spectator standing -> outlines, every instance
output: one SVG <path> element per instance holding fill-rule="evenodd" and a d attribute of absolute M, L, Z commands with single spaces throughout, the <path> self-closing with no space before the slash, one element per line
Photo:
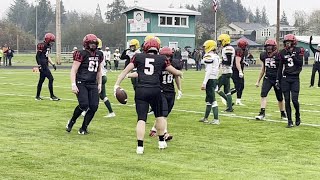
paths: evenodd
<path fill-rule="evenodd" d="M 188 68 L 188 63 L 189 53 L 185 47 L 184 49 L 181 53 L 182 59 L 182 69 L 184 67 L 187 72 Z"/>
<path fill-rule="evenodd" d="M 12 54 L 14 54 L 14 50 L 12 49 L 10 48 L 12 47 L 7 47 L 9 48 L 5 51 L 6 57 L 6 65 L 8 65 L 7 60 L 9 61 L 9 66 L 12 66 L 12 59 L 14 55 Z"/>
<path fill-rule="evenodd" d="M 305 65 L 308 65 L 308 60 L 310 56 L 310 53 L 308 49 L 306 49 L 304 53 L 304 59 Z"/>
<path fill-rule="evenodd" d="M 193 58 L 195 59 L 196 67 L 196 71 L 200 71 L 199 70 L 201 71 L 201 66 L 202 54 L 198 48 L 194 54 Z"/>
<path fill-rule="evenodd" d="M 3 56 L 3 51 L 1 47 L 0 52 L 0 67 L 1 65 L 1 60 Z"/>
<path fill-rule="evenodd" d="M 6 66 L 7 66 L 7 59 L 6 52 L 8 49 L 8 48 L 7 44 L 5 44 L 2 49 L 3 51 L 3 65 Z"/>

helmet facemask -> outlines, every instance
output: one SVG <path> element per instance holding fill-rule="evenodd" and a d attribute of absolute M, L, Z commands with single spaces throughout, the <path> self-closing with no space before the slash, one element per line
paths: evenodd
<path fill-rule="evenodd" d="M 91 51 L 95 51 L 97 48 L 97 43 L 93 42 L 89 42 L 89 45 L 88 46 Z"/>

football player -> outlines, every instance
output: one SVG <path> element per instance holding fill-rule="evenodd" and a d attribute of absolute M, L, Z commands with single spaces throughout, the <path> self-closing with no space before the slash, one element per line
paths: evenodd
<path fill-rule="evenodd" d="M 245 61 L 246 56 L 247 58 L 248 53 L 247 46 L 248 48 L 248 43 L 246 40 L 242 40 L 241 38 L 237 44 L 238 48 L 236 50 L 236 55 L 232 70 L 233 70 L 232 79 L 235 86 L 235 89 L 237 93 L 237 96 L 236 105 L 240 105 L 242 106 L 245 104 L 242 104 L 241 99 L 244 88 L 244 74 L 243 72 L 245 63 L 247 65 L 248 65 Z"/>
<path fill-rule="evenodd" d="M 181 80 L 179 76 L 175 76 L 171 73 L 169 71 L 163 70 L 165 71 L 162 71 L 161 87 L 163 106 L 164 116 L 167 123 L 167 118 L 170 113 L 171 112 L 174 105 L 176 92 L 175 94 L 174 80 L 175 81 L 178 91 L 178 96 L 182 96 Z M 163 47 L 160 51 L 160 55 L 165 55 L 170 62 L 172 66 L 178 70 L 181 70 L 180 61 L 172 58 L 173 56 L 173 51 L 171 48 L 167 47 Z M 170 140 L 174 137 L 170 135 L 167 130 L 167 124 L 166 122 L 165 133 L 165 140 L 168 141 Z M 149 136 L 155 136 L 157 131 L 155 125 L 157 124 L 154 124 L 154 125 L 150 131 Z"/>
<path fill-rule="evenodd" d="M 276 86 L 280 88 L 281 83 L 281 88 L 284 95 L 285 101 L 285 107 L 288 120 L 288 124 L 287 127 L 289 128 L 293 127 L 292 114 L 290 102 L 292 100 L 295 110 L 296 110 L 295 115 L 295 126 L 299 126 L 301 122 L 300 115 L 300 107 L 298 98 L 300 89 L 300 80 L 299 75 L 302 70 L 304 50 L 303 48 L 296 47 L 297 43 L 296 37 L 292 34 L 284 35 L 284 49 L 280 51 L 280 61 L 277 78 L 276 82 Z"/>
<path fill-rule="evenodd" d="M 49 56 L 50 51 L 52 46 L 55 41 L 55 36 L 51 33 L 46 33 L 45 35 L 44 42 L 38 44 L 37 46 L 37 50 L 36 59 L 38 66 L 40 74 L 38 83 L 37 88 L 37 93 L 35 99 L 36 100 L 43 100 L 40 96 L 41 91 L 43 82 L 44 82 L 45 78 L 48 78 L 49 81 L 48 86 L 50 94 L 50 100 L 57 101 L 61 100 L 53 94 L 53 83 L 54 79 L 48 66 L 49 62 L 53 67 L 55 71 L 56 69 L 56 65 L 54 64 Z"/>
<path fill-rule="evenodd" d="M 166 122 L 163 113 L 162 99 L 161 92 L 160 83 L 161 85 L 160 78 L 164 69 L 176 76 L 180 76 L 183 74 L 170 65 L 170 61 L 168 61 L 166 57 L 161 55 L 157 55 L 160 49 L 160 45 L 156 39 L 152 38 L 144 43 L 143 49 L 145 53 L 139 53 L 134 56 L 131 61 L 118 77 L 114 87 L 114 92 L 118 88 L 123 80 L 126 76 L 132 69 L 137 68 L 137 71 L 139 79 L 136 86 L 135 91 L 135 98 L 136 110 L 138 117 L 137 127 L 136 128 L 138 145 L 136 151 L 137 154 L 143 154 L 144 150 L 143 141 L 144 143 L 145 128 L 149 106 L 150 105 L 154 111 L 154 114 L 156 118 L 156 123 L 157 133 L 159 136 L 159 140 L 158 144 L 159 149 L 165 149 L 167 145 L 164 138 L 164 131 Z"/>
<path fill-rule="evenodd" d="M 103 51 L 104 57 L 105 62 L 106 60 L 106 66 L 110 65 L 109 66 L 109 70 L 111 71 L 111 53 L 109 47 L 106 47 L 104 53 Z M 108 69 L 108 67 L 105 68 Z M 102 49 L 102 44 L 101 47 Z"/>
<path fill-rule="evenodd" d="M 113 53 L 114 65 L 114 70 L 117 71 L 118 69 L 119 62 L 121 54 L 119 53 L 119 49 L 116 49 L 114 55 Z"/>
<path fill-rule="evenodd" d="M 222 46 L 222 50 L 221 69 L 222 73 L 218 80 L 218 90 L 217 88 L 218 93 L 227 103 L 227 108 L 224 112 L 233 112 L 232 103 L 232 98 L 230 88 L 230 79 L 232 76 L 232 67 L 235 56 L 235 50 L 231 45 L 230 47 L 231 40 L 230 36 L 226 34 L 221 34 L 218 38 L 219 47 L 220 46 Z M 222 91 L 219 89 L 223 86 L 224 86 L 224 90 Z"/>
<path fill-rule="evenodd" d="M 111 59 L 110 60 L 111 54 L 108 48 L 106 48 L 106 53 L 101 51 L 102 46 L 102 42 L 98 37 L 98 50 L 102 52 L 103 53 L 105 58 L 108 58 L 109 55 L 109 60 L 108 59 L 104 59 L 101 63 L 102 75 L 102 83 L 101 88 L 100 99 L 103 100 L 104 103 L 107 108 L 109 113 L 105 116 L 103 117 L 111 118 L 116 116 L 112 109 L 111 104 L 107 96 L 106 95 L 106 88 L 105 88 L 107 81 L 107 66 L 108 60 L 109 62 L 110 64 Z M 110 65 L 110 70 L 111 68 L 111 64 L 108 65 Z"/>
<path fill-rule="evenodd" d="M 88 127 L 96 112 L 98 108 L 99 102 L 99 94 L 101 91 L 102 82 L 101 65 L 100 63 L 103 61 L 103 53 L 97 49 L 98 43 L 98 38 L 93 34 L 87 34 L 83 39 L 84 50 L 77 51 L 72 67 L 71 72 L 71 81 L 72 91 L 77 97 L 79 105 L 75 109 L 72 118 L 68 122 L 66 126 L 66 131 L 70 132 L 77 119 L 83 111 L 87 111 L 84 117 L 84 120 L 82 125 L 77 134 L 84 135 L 88 134 Z"/>
<path fill-rule="evenodd" d="M 218 116 L 218 104 L 215 97 L 215 90 L 218 83 L 219 69 L 220 59 L 217 53 L 217 43 L 212 40 L 208 40 L 204 43 L 203 47 L 205 54 L 203 58 L 204 59 L 205 67 L 205 77 L 201 87 L 201 90 L 205 90 L 206 92 L 206 99 L 205 97 L 206 105 L 206 109 L 204 118 L 199 122 L 201 122 L 219 125 L 220 123 Z M 208 119 L 211 109 L 213 110 L 214 119 L 210 122 L 209 123 Z"/>
<path fill-rule="evenodd" d="M 125 63 L 125 69 L 127 66 L 130 62 L 133 56 L 138 53 L 141 53 L 140 48 L 140 44 L 138 40 L 136 39 L 132 39 L 131 41 L 130 39 L 129 45 L 129 49 L 124 50 L 120 58 L 120 59 L 124 59 L 126 60 Z M 133 89 L 135 89 L 137 82 L 137 78 L 131 78 L 132 86 L 133 84 Z M 133 69 L 132 72 L 135 72 L 136 70 L 137 69 Z"/>
<path fill-rule="evenodd" d="M 277 74 L 279 67 L 280 60 L 279 57 L 279 53 L 277 50 L 277 44 L 275 40 L 270 39 L 265 42 L 265 52 L 260 53 L 260 60 L 262 61 L 261 70 L 257 81 L 255 85 L 258 87 L 260 86 L 260 82 L 263 77 L 263 83 L 261 89 L 261 109 L 259 115 L 255 117 L 257 121 L 258 120 L 263 120 L 265 117 L 265 111 L 267 103 L 267 96 L 272 87 L 273 87 L 278 103 L 279 109 L 281 113 L 281 117 L 282 119 L 286 119 L 286 115 L 284 111 L 284 106 L 283 95 L 281 89 L 278 89 L 275 87 Z"/>

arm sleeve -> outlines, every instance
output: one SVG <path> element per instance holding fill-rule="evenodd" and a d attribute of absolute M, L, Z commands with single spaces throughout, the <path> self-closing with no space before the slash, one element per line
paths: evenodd
<path fill-rule="evenodd" d="M 210 64 L 206 64 L 205 75 L 203 82 L 203 84 L 207 84 L 208 81 L 210 76 L 211 70 L 213 65 L 211 62 Z"/>
<path fill-rule="evenodd" d="M 124 50 L 120 57 L 120 59 L 125 60 L 129 59 L 129 58 L 126 54 L 127 50 Z"/>
<path fill-rule="evenodd" d="M 134 55 L 130 61 L 130 63 L 133 63 L 135 68 L 137 67 L 137 65 L 136 56 Z"/>
<path fill-rule="evenodd" d="M 42 65 L 40 63 L 40 59 L 39 55 L 40 57 L 40 52 L 38 50 L 36 56 L 36 61 L 38 65 Z"/>

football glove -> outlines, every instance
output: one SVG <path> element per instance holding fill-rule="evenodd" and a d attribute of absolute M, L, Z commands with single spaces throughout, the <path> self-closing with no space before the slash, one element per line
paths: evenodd
<path fill-rule="evenodd" d="M 54 68 L 55 72 L 57 68 L 55 64 L 52 64 L 52 67 Z"/>
<path fill-rule="evenodd" d="M 243 72 L 239 72 L 239 77 L 241 78 L 245 77 L 244 76 Z"/>

